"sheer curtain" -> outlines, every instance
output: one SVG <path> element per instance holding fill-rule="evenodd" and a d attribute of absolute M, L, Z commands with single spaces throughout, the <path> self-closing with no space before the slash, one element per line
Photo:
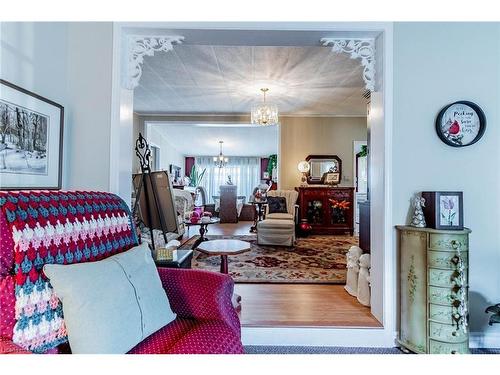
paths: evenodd
<path fill-rule="evenodd" d="M 245 196 L 247 202 L 254 189 L 260 182 L 260 158 L 256 157 L 229 157 L 229 161 L 224 168 L 220 168 L 214 165 L 213 157 L 204 156 L 195 158 L 195 164 L 200 173 L 206 167 L 205 175 L 201 184 L 206 190 L 208 195 L 207 200 L 213 203 L 212 195 L 219 196 L 219 187 L 226 184 L 229 176 L 231 176 L 232 183 L 237 186 L 237 195 Z"/>

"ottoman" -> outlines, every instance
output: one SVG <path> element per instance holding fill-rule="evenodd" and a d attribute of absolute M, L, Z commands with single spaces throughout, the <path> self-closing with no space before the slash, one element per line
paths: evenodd
<path fill-rule="evenodd" d="M 293 246 L 295 239 L 295 224 L 293 220 L 279 219 L 266 219 L 257 223 L 257 244 L 262 245 Z"/>

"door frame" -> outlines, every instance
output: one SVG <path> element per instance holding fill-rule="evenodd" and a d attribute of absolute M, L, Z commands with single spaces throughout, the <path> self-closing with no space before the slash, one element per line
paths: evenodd
<path fill-rule="evenodd" d="M 393 86 L 393 22 L 273 22 L 209 22 L 205 23 L 195 22 L 129 22 L 127 23 L 114 23 L 113 44 L 112 113 L 111 119 L 110 164 L 110 191 L 117 193 L 129 203 L 131 190 L 130 177 L 132 170 L 133 91 L 122 87 L 121 82 L 126 36 L 135 30 L 143 33 L 148 30 L 159 29 L 174 31 L 179 29 L 228 30 L 262 30 L 343 32 L 347 37 L 353 33 L 376 33 L 377 37 L 376 73 L 381 79 L 382 92 L 379 92 L 377 104 L 371 110 L 375 120 L 376 128 L 369 129 L 372 147 L 370 155 L 370 194 L 373 200 L 371 219 L 372 267 L 373 274 L 372 289 L 372 313 L 382 324 L 383 328 L 309 327 L 242 327 L 242 340 L 245 345 L 311 345 L 334 346 L 393 346 L 397 329 L 396 286 L 396 261 L 395 240 L 392 226 L 392 172 Z"/>

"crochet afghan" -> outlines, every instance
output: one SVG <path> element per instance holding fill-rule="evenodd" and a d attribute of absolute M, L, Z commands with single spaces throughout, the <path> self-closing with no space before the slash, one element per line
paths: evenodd
<path fill-rule="evenodd" d="M 6 241 L 13 241 L 14 257 L 9 263 L 15 265 L 9 273 L 13 275 L 15 287 L 15 322 L 11 341 L 35 353 L 43 353 L 67 341 L 67 334 L 63 319 L 62 305 L 42 271 L 43 265 L 52 263 L 63 264 L 79 263 L 99 260 L 137 245 L 138 241 L 130 211 L 124 201 L 117 196 L 109 193 L 76 191 L 72 192 L 0 192 L 0 207 L 7 221 L 1 222 L 2 247 Z M 2 268 L 6 263 L 0 253 L 0 261 Z M 5 233 L 12 234 L 12 238 L 5 238 Z"/>

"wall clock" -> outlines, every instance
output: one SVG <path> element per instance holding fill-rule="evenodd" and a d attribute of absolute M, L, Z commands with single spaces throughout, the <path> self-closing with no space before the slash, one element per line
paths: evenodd
<path fill-rule="evenodd" d="M 448 145 L 455 147 L 462 147 L 471 145 L 477 142 L 484 134 L 486 126 L 486 119 L 484 113 L 480 107 L 474 103 L 467 101 L 458 101 L 445 106 L 439 113 L 436 120 L 436 131 L 440 139 Z"/>

